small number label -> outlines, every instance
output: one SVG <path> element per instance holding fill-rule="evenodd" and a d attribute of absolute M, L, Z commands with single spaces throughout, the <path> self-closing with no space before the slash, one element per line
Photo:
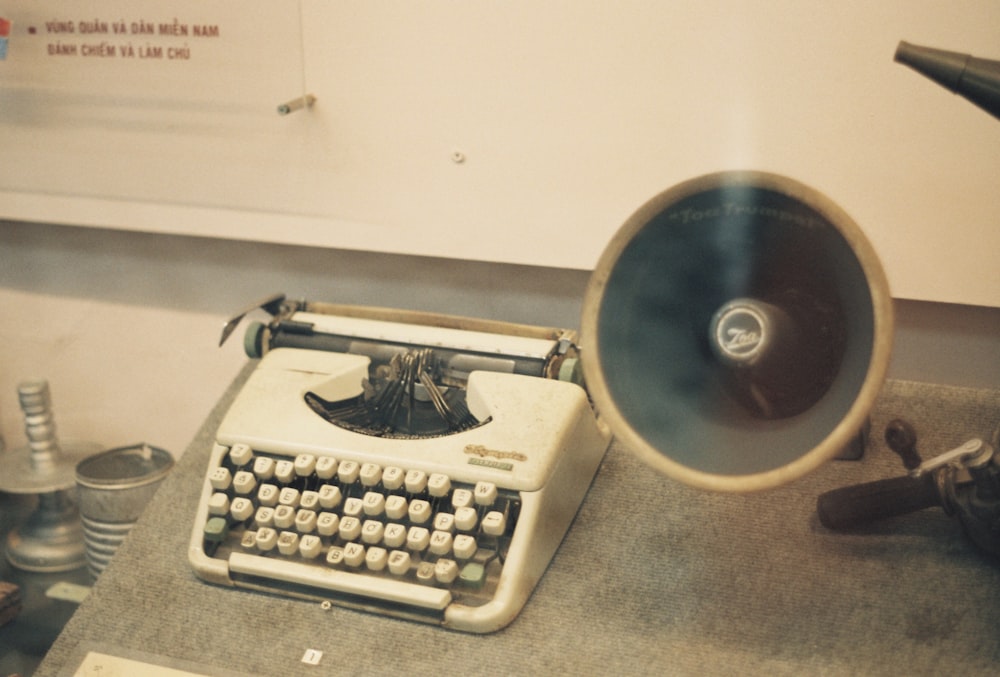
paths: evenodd
<path fill-rule="evenodd" d="M 310 665 L 319 665 L 323 655 L 322 651 L 311 649 L 307 649 L 300 662 Z"/>

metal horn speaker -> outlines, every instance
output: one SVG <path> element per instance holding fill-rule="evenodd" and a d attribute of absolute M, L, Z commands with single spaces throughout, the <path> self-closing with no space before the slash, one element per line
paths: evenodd
<path fill-rule="evenodd" d="M 782 175 L 742 171 L 711 174 L 682 183 L 654 197 L 632 215 L 609 243 L 591 277 L 584 300 L 581 334 L 583 373 L 597 409 L 619 439 L 651 467 L 687 484 L 718 491 L 750 491 L 771 488 L 794 480 L 837 455 L 860 433 L 884 380 L 892 344 L 893 312 L 886 278 L 876 254 L 858 226 L 844 211 L 817 191 Z"/>

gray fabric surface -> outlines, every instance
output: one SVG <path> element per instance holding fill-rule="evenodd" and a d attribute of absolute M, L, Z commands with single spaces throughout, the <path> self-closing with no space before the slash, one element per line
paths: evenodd
<path fill-rule="evenodd" d="M 178 660 L 207 674 L 303 675 L 352 674 L 731 674 L 804 675 L 996 674 L 1000 667 L 1000 567 L 980 554 L 939 508 L 901 517 L 849 534 L 829 532 L 816 522 L 815 503 L 818 494 L 838 486 L 902 474 L 902 465 L 880 440 L 886 421 L 899 415 L 915 423 L 925 458 L 955 446 L 972 436 L 988 436 L 1000 417 L 1000 391 L 972 390 L 905 382 L 888 382 L 872 416 L 874 435 L 863 461 L 835 461 L 790 486 L 753 495 L 719 495 L 691 489 L 651 473 L 616 443 L 612 445 L 571 530 L 522 613 L 509 628 L 489 636 L 475 636 L 313 603 L 212 586 L 196 580 L 187 563 L 188 536 L 214 430 L 246 371 L 214 410 L 119 552 L 42 663 L 38 675 L 71 674 L 89 647 L 124 655 L 146 655 L 163 664 Z M 319 668 L 299 662 L 308 648 L 325 652 Z"/>

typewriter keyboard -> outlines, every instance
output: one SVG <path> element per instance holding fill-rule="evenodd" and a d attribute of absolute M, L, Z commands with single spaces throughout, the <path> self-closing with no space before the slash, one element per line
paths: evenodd
<path fill-rule="evenodd" d="M 331 596 L 439 611 L 455 600 L 473 607 L 491 600 L 520 510 L 519 495 L 483 481 L 472 485 L 452 481 L 447 475 L 306 454 L 287 456 L 259 452 L 244 444 L 234 444 L 208 472 L 207 513 L 203 528 L 203 547 L 208 556 L 228 560 L 230 572 L 264 588 L 278 582 L 287 591 L 320 598 Z"/>

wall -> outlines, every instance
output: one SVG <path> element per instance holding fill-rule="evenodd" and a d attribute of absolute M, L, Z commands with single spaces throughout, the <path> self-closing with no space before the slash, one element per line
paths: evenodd
<path fill-rule="evenodd" d="M 306 0 L 243 0 L 239 3 L 33 0 L 5 0 L 0 11 L 14 22 L 7 57 L 0 62 L 0 218 L 568 268 L 590 269 L 619 224 L 652 194 L 690 178 L 726 169 L 766 170 L 792 177 L 829 196 L 860 224 L 882 256 L 893 289 L 901 298 L 1000 306 L 1000 274 L 992 259 L 999 245 L 1000 126 L 990 115 L 892 60 L 900 39 L 994 59 L 1000 38 L 1000 5 L 995 0 L 842 2 L 704 0 L 546 0 L 385 2 Z M 282 117 L 276 107 L 309 91 L 317 99 L 312 108 Z M 190 59 L 170 59 L 171 49 L 190 48 Z"/>
<path fill-rule="evenodd" d="M 48 378 L 61 439 L 82 438 L 113 446 L 146 440 L 180 455 L 214 403 L 245 362 L 238 334 L 221 348 L 216 346 L 223 321 L 252 301 L 277 291 L 308 299 L 406 308 L 555 326 L 578 327 L 582 295 L 589 275 L 586 271 L 499 264 L 50 225 L 0 222 L 0 429 L 10 448 L 26 444 L 15 390 L 19 381 L 30 378 Z M 1000 309 L 913 301 L 897 301 L 897 337 L 890 377 L 978 387 L 1000 388 Z"/>

